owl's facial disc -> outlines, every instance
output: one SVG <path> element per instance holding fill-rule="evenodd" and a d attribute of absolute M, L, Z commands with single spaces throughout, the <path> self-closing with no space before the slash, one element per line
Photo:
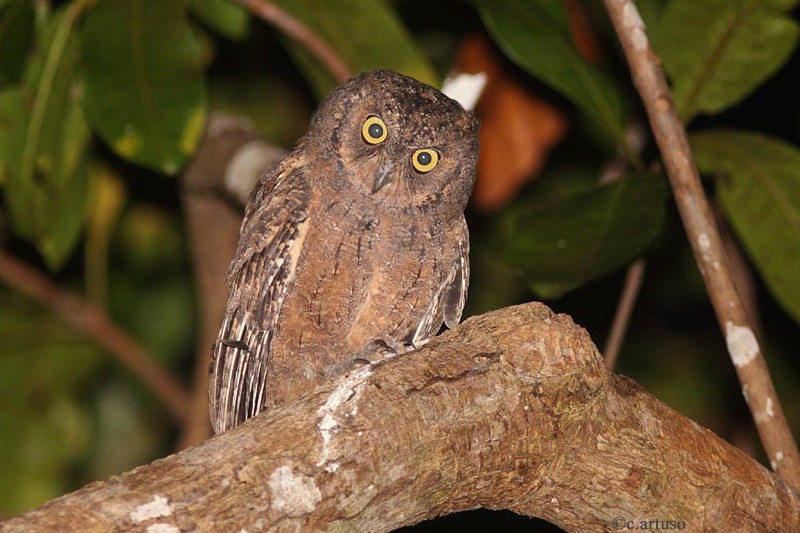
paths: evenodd
<path fill-rule="evenodd" d="M 384 119 L 375 114 L 369 114 L 361 125 L 361 138 L 369 145 L 376 147 L 385 143 L 389 140 L 389 129 Z M 411 168 L 418 174 L 426 174 L 434 169 L 439 163 L 440 155 L 438 151 L 430 148 L 424 148 L 413 151 L 410 155 Z M 376 193 L 395 180 L 395 170 L 398 166 L 394 157 L 389 157 L 382 161 L 373 176 L 372 193 Z"/>

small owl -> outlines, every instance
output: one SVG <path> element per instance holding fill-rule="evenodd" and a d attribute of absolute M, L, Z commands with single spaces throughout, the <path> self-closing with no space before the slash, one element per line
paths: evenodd
<path fill-rule="evenodd" d="M 229 299 L 215 348 L 210 385 L 210 415 L 217 434 L 237 425 L 265 409 L 289 401 L 377 349 L 401 352 L 420 346 L 444 325 L 451 328 L 460 321 L 469 279 L 468 234 L 463 212 L 474 185 L 479 123 L 475 116 L 432 87 L 391 71 L 379 70 L 358 75 L 330 93 L 311 119 L 309 130 L 293 151 L 263 176 L 249 197 L 237 252 L 228 271 Z"/>

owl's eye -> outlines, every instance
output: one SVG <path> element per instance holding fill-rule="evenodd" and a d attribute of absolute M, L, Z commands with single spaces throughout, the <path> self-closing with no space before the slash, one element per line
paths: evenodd
<path fill-rule="evenodd" d="M 384 142 L 386 139 L 388 134 L 386 125 L 382 119 L 374 115 L 370 115 L 364 122 L 362 128 L 362 135 L 365 141 L 371 144 L 378 144 Z"/>
<path fill-rule="evenodd" d="M 415 151 L 412 157 L 412 164 L 416 170 L 422 173 L 426 173 L 434 169 L 437 165 L 439 161 L 439 155 L 435 150 L 429 149 L 421 149 L 416 151 Z"/>

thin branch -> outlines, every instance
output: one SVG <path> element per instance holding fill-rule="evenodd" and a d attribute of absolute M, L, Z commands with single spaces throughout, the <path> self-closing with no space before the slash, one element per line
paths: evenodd
<path fill-rule="evenodd" d="M 631 263 L 627 269 L 623 287 L 618 303 L 609 336 L 603 352 L 605 364 L 608 369 L 613 369 L 616 363 L 629 325 L 632 312 L 638 297 L 644 277 L 646 265 L 646 260 L 640 257 Z"/>
<path fill-rule="evenodd" d="M 630 0 L 604 0 L 630 66 L 634 83 L 643 101 L 674 192 L 675 199 L 697 262 L 703 277 L 746 399 L 771 465 L 778 474 L 796 487 L 800 487 L 800 455 L 787 423 L 750 320 L 743 306 L 732 277 L 719 232 L 694 163 L 686 134 L 676 110 L 658 57 L 651 46 L 642 21 L 634 2 Z"/>
<path fill-rule="evenodd" d="M 628 266 L 621 294 L 619 298 L 606 345 L 603 352 L 606 366 L 609 370 L 614 368 L 618 359 L 619 353 L 623 344 L 644 277 L 646 262 L 645 258 L 639 257 Z M 602 185 L 615 182 L 622 178 L 626 171 L 629 164 L 641 167 L 641 158 L 630 162 L 623 154 L 641 154 L 645 144 L 645 127 L 638 122 L 627 128 L 626 137 L 628 149 L 621 153 L 606 166 L 601 173 L 598 183 Z"/>
<path fill-rule="evenodd" d="M 725 254 L 728 259 L 733 279 L 742 300 L 744 308 L 753 325 L 757 338 L 762 330 L 758 300 L 758 290 L 753 271 L 745 255 L 735 237 L 732 233 L 721 208 L 717 202 L 712 202 L 712 209 L 716 221 L 719 227 Z"/>
<path fill-rule="evenodd" d="M 310 28 L 268 0 L 236 0 L 243 6 L 269 24 L 273 25 L 306 49 L 312 55 L 318 59 L 338 82 L 342 82 L 351 77 L 352 73 L 346 63 L 333 48 Z"/>
<path fill-rule="evenodd" d="M 140 345 L 115 324 L 97 307 L 84 301 L 79 297 L 58 287 L 46 277 L 0 249 L 0 278 L 7 284 L 34 299 L 60 316 L 78 330 L 90 337 L 107 350 L 125 366 L 142 379 L 165 404 L 177 420 L 182 420 L 188 411 L 189 397 L 184 387 L 159 365 L 152 358 Z"/>

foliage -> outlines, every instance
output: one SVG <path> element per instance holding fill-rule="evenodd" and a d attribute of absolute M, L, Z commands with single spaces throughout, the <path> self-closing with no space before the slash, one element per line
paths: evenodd
<path fill-rule="evenodd" d="M 0 5 L 0 227 L 10 248 L 35 261 L 37 254 L 58 282 L 85 289 L 89 299 L 108 301 L 112 314 L 169 365 L 184 363 L 192 351 L 193 304 L 174 181 L 195 152 L 209 111 L 232 109 L 250 116 L 270 139 L 289 145 L 302 131 L 313 101 L 335 85 L 332 76 L 304 47 L 263 24 L 234 0 L 1 0 Z M 469 308 L 472 313 L 536 296 L 552 299 L 586 325 L 604 332 L 614 307 L 620 269 L 637 256 L 650 254 L 654 261 L 641 312 L 658 308 L 663 322 L 674 321 L 673 308 L 702 307 L 700 323 L 711 322 L 696 272 L 668 198 L 666 183 L 651 141 L 634 141 L 645 121 L 605 17 L 592 17 L 604 51 L 597 62 L 576 45 L 574 14 L 556 0 L 478 0 L 440 3 L 378 0 L 274 1 L 329 42 L 353 70 L 390 67 L 436 85 L 451 66 L 461 36 L 472 31 L 487 31 L 522 87 L 535 87 L 572 116 L 572 132 L 540 177 L 503 210 L 471 219 L 473 275 Z M 699 167 L 716 193 L 720 208 L 773 299 L 795 323 L 800 323 L 800 153 L 796 144 L 764 132 L 726 129 L 731 117 L 797 53 L 798 26 L 791 14 L 796 0 L 650 0 L 638 2 L 675 93 L 675 105 L 689 128 Z M 108 365 L 98 347 L 61 327 L 52 316 L 5 289 L 0 305 L 2 399 L 0 413 L 0 446 L 12 467 L 0 479 L 1 512 L 12 513 L 36 504 L 90 478 L 126 468 L 168 449 L 164 420 L 128 376 Z M 632 333 L 634 347 L 643 339 L 688 351 L 691 344 L 722 350 L 722 340 L 678 343 L 663 330 Z M 712 425 L 678 381 L 664 395 Z M 599 183 L 602 168 L 612 162 L 619 171 L 614 183 Z M 779 312 L 777 322 L 797 336 L 796 325 Z M 784 104 L 797 117 L 796 99 Z M 113 454 L 126 441 L 129 449 Z"/>
<path fill-rule="evenodd" d="M 796 273 L 800 260 L 800 152 L 793 146 L 773 138 L 752 132 L 730 130 L 722 131 L 708 130 L 692 135 L 692 143 L 699 168 L 704 172 L 716 174 L 719 178 L 717 190 L 720 203 L 732 225 L 740 236 L 743 244 L 776 299 L 795 320 L 800 322 L 800 287 L 797 283 Z"/>

